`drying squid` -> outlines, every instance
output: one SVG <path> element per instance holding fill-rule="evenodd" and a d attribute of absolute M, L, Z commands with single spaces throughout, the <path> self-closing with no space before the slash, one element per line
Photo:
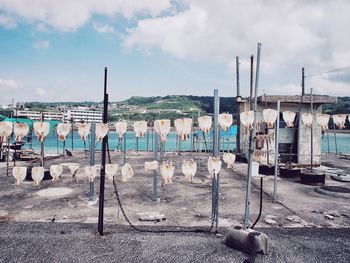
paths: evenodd
<path fill-rule="evenodd" d="M 87 166 L 84 168 L 85 172 L 86 177 L 87 176 L 89 183 L 91 183 L 95 180 L 94 179 L 97 175 L 97 168 L 94 164 L 93 166 Z"/>
<path fill-rule="evenodd" d="M 117 135 L 118 133 L 118 138 L 121 139 L 122 139 L 123 135 L 127 130 L 127 123 L 125 122 L 118 122 L 115 124 Z"/>
<path fill-rule="evenodd" d="M 277 111 L 273 109 L 264 109 L 263 112 L 263 118 L 266 123 L 268 128 L 273 128 L 274 123 L 275 123 L 278 116 L 278 111 Z"/>
<path fill-rule="evenodd" d="M 52 178 L 53 183 L 54 182 L 59 181 L 59 179 L 61 176 L 63 171 L 63 167 L 60 165 L 51 165 L 50 168 L 50 174 Z"/>
<path fill-rule="evenodd" d="M 233 164 L 235 163 L 236 155 L 231 153 L 224 153 L 223 156 L 223 161 L 227 164 L 227 168 L 233 168 Z"/>
<path fill-rule="evenodd" d="M 316 120 L 318 125 L 320 126 L 322 130 L 328 130 L 328 125 L 330 117 L 330 115 L 326 114 L 319 114 L 319 112 L 316 116 Z"/>
<path fill-rule="evenodd" d="M 67 136 L 69 133 L 71 129 L 71 125 L 67 123 L 59 123 L 56 128 L 57 133 L 58 135 L 58 139 L 61 141 L 65 141 Z"/>
<path fill-rule="evenodd" d="M 81 139 L 81 140 L 86 141 L 87 138 L 90 132 L 91 126 L 91 124 L 89 123 L 81 123 L 79 124 L 78 125 L 78 133 Z"/>
<path fill-rule="evenodd" d="M 7 142 L 9 136 L 11 135 L 13 127 L 12 126 L 12 122 L 5 121 L 1 121 L 3 122 L 0 122 L 0 130 L 1 142 L 3 143 Z"/>
<path fill-rule="evenodd" d="M 181 119 L 176 119 L 174 122 L 174 124 L 176 131 L 178 135 L 183 141 L 188 139 L 191 132 L 192 126 L 192 119 L 188 118 L 185 118 Z"/>
<path fill-rule="evenodd" d="M 42 167 L 33 167 L 31 173 L 34 184 L 34 186 L 39 186 L 44 177 L 44 168 Z"/>
<path fill-rule="evenodd" d="M 27 167 L 24 167 L 16 166 L 14 167 L 13 168 L 13 177 L 14 177 L 16 181 L 15 183 L 16 185 L 20 185 L 24 180 L 26 178 L 27 172 Z"/>
<path fill-rule="evenodd" d="M 113 177 L 117 174 L 119 167 L 119 165 L 117 164 L 106 164 L 105 167 L 105 172 L 109 179 L 109 180 L 113 181 Z"/>
<path fill-rule="evenodd" d="M 182 171 L 185 176 L 186 180 L 192 182 L 197 170 L 197 165 L 193 158 L 188 158 L 190 159 L 184 159 L 182 165 Z"/>
<path fill-rule="evenodd" d="M 333 120 L 335 124 L 340 128 L 338 129 L 342 129 L 345 128 L 346 115 L 344 114 L 336 114 L 338 115 L 333 115 Z"/>
<path fill-rule="evenodd" d="M 172 184 L 172 178 L 174 174 L 175 170 L 175 167 L 171 161 L 164 161 L 160 166 L 160 175 L 161 175 L 163 179 L 165 184 Z"/>
<path fill-rule="evenodd" d="M 213 157 L 209 157 L 207 165 L 210 176 L 212 179 L 217 178 L 221 170 L 222 163 L 220 159 L 221 158 Z"/>
<path fill-rule="evenodd" d="M 14 129 L 15 141 L 17 142 L 21 142 L 23 137 L 24 137 L 28 134 L 29 130 L 29 125 L 24 123 L 15 123 L 14 125 Z"/>
<path fill-rule="evenodd" d="M 165 142 L 168 134 L 170 131 L 171 126 L 170 125 L 170 120 L 168 119 L 162 119 L 160 120 L 155 120 L 154 124 L 154 128 L 156 132 L 160 137 L 160 140 L 163 142 Z"/>
<path fill-rule="evenodd" d="M 127 182 L 128 180 L 129 179 L 133 177 L 134 176 L 134 172 L 130 164 L 126 163 L 126 165 L 125 163 L 121 170 L 122 176 L 122 180 L 123 182 Z"/>
<path fill-rule="evenodd" d="M 108 123 L 97 123 L 96 126 L 95 134 L 97 138 L 98 141 L 102 141 L 105 136 L 107 136 L 107 135 L 109 131 Z"/>
<path fill-rule="evenodd" d="M 295 112 L 288 111 L 284 111 L 282 115 L 283 117 L 283 119 L 286 123 L 288 128 L 290 128 L 294 127 L 294 122 L 296 114 Z"/>
<path fill-rule="evenodd" d="M 312 127 L 313 119 L 313 115 L 310 113 L 302 113 L 302 116 L 301 114 L 303 124 L 308 128 L 311 128 Z"/>
<path fill-rule="evenodd" d="M 158 168 L 158 161 L 153 161 L 151 162 L 146 162 L 144 163 L 145 171 L 156 171 Z"/>
<path fill-rule="evenodd" d="M 134 130 L 136 134 L 136 137 L 144 137 L 144 136 L 147 131 L 147 122 L 145 121 L 138 121 L 134 122 Z"/>
<path fill-rule="evenodd" d="M 221 128 L 226 132 L 229 129 L 233 122 L 233 116 L 230 114 L 219 114 L 218 120 Z"/>
<path fill-rule="evenodd" d="M 80 165 L 68 165 L 68 167 L 70 171 L 73 178 L 77 175 L 76 174 L 78 171 L 80 167 Z"/>
<path fill-rule="evenodd" d="M 50 123 L 48 122 L 34 122 L 33 127 L 35 134 L 38 138 L 39 142 L 43 142 L 45 137 L 49 134 L 50 128 Z"/>
<path fill-rule="evenodd" d="M 198 124 L 200 129 L 207 135 L 210 130 L 212 125 L 212 117 L 210 116 L 203 116 L 198 118 Z"/>
<path fill-rule="evenodd" d="M 240 118 L 242 125 L 248 128 L 249 130 L 253 128 L 254 118 L 254 111 L 246 111 L 240 114 Z"/>

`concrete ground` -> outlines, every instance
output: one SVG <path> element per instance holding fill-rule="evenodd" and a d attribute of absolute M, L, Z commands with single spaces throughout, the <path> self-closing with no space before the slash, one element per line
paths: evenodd
<path fill-rule="evenodd" d="M 34 187 L 30 180 L 16 187 L 10 168 L 10 176 L 6 176 L 5 163 L 0 164 L 0 221 L 6 221 L 0 224 L 1 251 L 6 251 L 0 257 L 3 262 L 16 262 L 33 257 L 35 262 L 43 260 L 47 256 L 52 262 L 84 262 L 91 259 L 121 262 L 161 262 L 166 260 L 170 262 L 241 262 L 248 256 L 226 248 L 221 241 L 224 238 L 206 234 L 151 234 L 131 232 L 118 207 L 111 181 L 106 180 L 105 199 L 105 222 L 113 234 L 100 238 L 92 234 L 96 225 L 98 213 L 98 202 L 89 202 L 87 197 L 89 185 L 82 168 L 78 172 L 76 180 L 71 177 L 69 170 L 65 167 L 62 179 L 55 183 L 47 179 L 38 187 Z M 278 179 L 278 203 L 272 202 L 273 176 L 266 176 L 264 180 L 263 211 L 257 227 L 263 227 L 271 240 L 272 252 L 269 256 L 261 257 L 258 262 L 312 262 L 312 257 L 319 253 L 321 260 L 313 262 L 331 262 L 331 258 L 338 258 L 337 262 L 348 262 L 350 252 L 345 247 L 349 246 L 350 207 L 348 198 L 320 194 L 314 191 L 316 187 L 302 184 L 296 178 Z M 135 171 L 135 176 L 127 182 L 122 182 L 120 169 L 116 179 L 123 206 L 129 218 L 135 225 L 151 227 L 156 229 L 174 227 L 181 229 L 191 227 L 207 228 L 210 224 L 211 208 L 211 181 L 208 177 L 206 154 L 193 154 L 192 156 L 199 164 L 199 169 L 192 183 L 186 181 L 181 172 L 181 161 L 191 154 L 166 153 L 165 158 L 176 163 L 176 170 L 172 185 L 164 185 L 158 178 L 158 192 L 160 200 L 157 204 L 151 202 L 152 186 L 152 174 L 144 172 L 144 161 L 151 161 L 153 157 L 152 153 L 142 153 L 128 152 L 127 159 Z M 223 231 L 232 226 L 241 225 L 244 209 L 246 174 L 247 164 L 237 163 L 233 169 L 227 169 L 225 164 L 220 174 L 219 226 Z M 55 164 L 77 162 L 83 167 L 89 163 L 89 158 L 85 158 L 83 153 L 74 152 L 73 157 L 52 159 L 45 162 L 45 167 Z M 250 222 L 254 222 L 259 212 L 259 179 L 253 179 L 251 202 L 250 209 L 251 213 Z M 166 219 L 159 222 L 139 222 L 139 213 L 151 211 L 164 214 Z M 121 153 L 111 152 L 112 163 L 123 164 L 123 157 Z M 350 189 L 350 183 L 333 181 L 327 175 L 326 184 L 341 186 Z M 99 179 L 95 178 L 95 201 L 98 197 L 99 187 Z M 40 250 L 37 243 L 44 244 L 44 251 Z M 100 162 L 101 156 L 96 154 L 96 163 Z M 51 190 L 51 196 L 41 190 Z M 67 195 L 62 190 L 72 190 Z M 343 160 L 343 167 L 350 160 Z M 31 165 L 27 162 L 16 165 Z M 65 255 L 64 248 L 68 249 Z"/>

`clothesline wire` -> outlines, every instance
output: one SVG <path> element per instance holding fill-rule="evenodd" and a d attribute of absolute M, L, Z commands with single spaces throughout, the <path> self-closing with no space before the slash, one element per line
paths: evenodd
<path fill-rule="evenodd" d="M 339 68 L 326 71 L 312 74 L 307 75 L 304 77 L 309 77 L 321 75 L 329 73 L 337 72 L 346 70 L 350 69 L 350 66 L 346 66 L 348 67 Z"/>

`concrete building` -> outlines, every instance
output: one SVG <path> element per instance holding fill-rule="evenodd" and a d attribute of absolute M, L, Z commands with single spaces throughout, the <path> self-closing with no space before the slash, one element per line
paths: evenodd
<path fill-rule="evenodd" d="M 34 120 L 41 120 L 42 114 L 44 118 L 44 120 L 58 120 L 62 121 L 63 117 L 63 114 L 60 112 L 52 111 L 54 112 L 47 112 L 49 111 L 42 112 L 38 111 L 22 110 L 17 110 L 17 117 L 22 117 Z M 14 110 L 14 117 L 16 113 L 16 110 Z"/>
<path fill-rule="evenodd" d="M 63 122 L 70 122 L 73 117 L 73 122 L 83 122 L 92 123 L 90 122 L 102 123 L 102 111 L 97 111 L 78 109 L 72 109 L 63 112 Z"/>
<path fill-rule="evenodd" d="M 311 112 L 311 106 L 310 95 L 304 95 L 302 102 L 301 96 L 267 95 L 257 97 L 257 118 L 256 122 L 262 123 L 263 118 L 262 111 L 267 108 L 276 109 L 278 99 L 280 102 L 280 122 L 279 151 L 281 162 L 291 162 L 303 165 L 307 165 L 311 163 L 311 129 L 313 133 L 313 164 L 320 164 L 321 150 L 321 128 L 316 124 L 315 113 L 322 113 L 322 105 L 336 103 L 337 101 L 336 97 L 320 95 L 313 95 L 313 112 L 314 112 L 312 128 L 308 128 L 303 124 L 301 118 L 298 113 L 300 106 L 300 114 L 307 112 Z M 258 152 L 260 154 L 255 154 L 254 159 L 262 164 L 270 164 L 274 162 L 275 145 L 274 141 L 275 127 L 271 129 L 266 128 L 263 132 L 259 131 L 257 136 L 262 135 L 271 135 L 272 141 L 259 145 L 258 139 L 255 142 L 255 153 Z M 249 131 L 242 126 L 240 130 L 240 146 L 243 153 L 248 153 L 248 147 Z M 297 113 L 296 115 L 294 128 L 287 128 L 282 116 L 283 111 L 292 111 Z M 239 102 L 240 108 L 240 112 L 249 111 L 249 102 L 243 100 Z"/>

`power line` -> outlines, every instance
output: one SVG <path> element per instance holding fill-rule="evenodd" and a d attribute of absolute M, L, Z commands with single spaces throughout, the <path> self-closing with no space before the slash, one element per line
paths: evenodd
<path fill-rule="evenodd" d="M 308 77 L 320 75 L 328 73 L 331 73 L 345 70 L 350 69 L 350 66 L 345 67 L 341 68 L 340 68 L 327 71 L 323 72 L 316 73 L 304 76 L 307 77 Z"/>

